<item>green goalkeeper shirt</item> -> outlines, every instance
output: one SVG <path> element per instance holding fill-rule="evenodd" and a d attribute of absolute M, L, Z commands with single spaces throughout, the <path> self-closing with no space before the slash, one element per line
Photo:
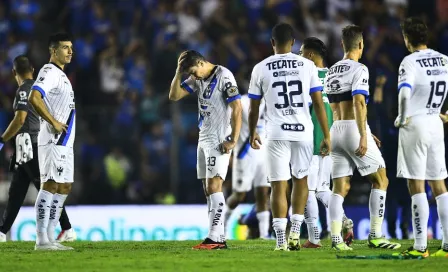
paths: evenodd
<path fill-rule="evenodd" d="M 320 145 L 324 137 L 322 130 L 319 123 L 314 109 L 312 105 L 311 106 L 311 116 L 314 127 L 314 155 L 319 155 L 320 153 Z M 333 115 L 327 95 L 325 91 L 323 89 L 322 94 L 322 96 L 325 107 L 326 112 L 328 121 L 328 127 L 330 128 L 333 122 Z M 324 84 L 324 80 L 328 70 L 327 68 L 318 68 L 318 76 L 322 82 L 322 84 Z"/>

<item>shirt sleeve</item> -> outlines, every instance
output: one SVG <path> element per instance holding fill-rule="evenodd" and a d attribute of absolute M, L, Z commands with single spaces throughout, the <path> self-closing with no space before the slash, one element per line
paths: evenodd
<path fill-rule="evenodd" d="M 52 67 L 43 67 L 40 71 L 37 77 L 37 79 L 31 89 L 36 90 L 40 92 L 43 98 L 44 98 L 49 91 L 54 88 L 54 80 L 52 76 L 51 75 L 51 71 Z"/>
<path fill-rule="evenodd" d="M 321 81 L 318 75 L 318 71 L 317 68 L 314 63 L 312 63 L 311 72 L 311 77 L 310 75 L 311 80 L 310 85 L 310 89 L 309 93 L 311 94 L 318 91 L 322 91 L 323 90 L 323 86 Z"/>
<path fill-rule="evenodd" d="M 408 87 L 412 90 L 414 83 L 415 78 L 415 74 L 414 69 L 411 64 L 408 60 L 404 59 L 400 65 L 399 69 L 398 82 L 398 91 L 403 87 Z"/>
<path fill-rule="evenodd" d="M 261 99 L 263 96 L 263 91 L 261 82 L 260 77 L 258 71 L 258 65 L 256 65 L 253 69 L 251 76 L 248 93 L 249 98 L 254 99 Z"/>
<path fill-rule="evenodd" d="M 16 106 L 14 109 L 14 111 L 24 111 L 28 112 L 29 108 L 28 95 L 29 97 L 30 90 L 30 86 L 29 84 L 25 84 L 21 86 L 16 93 L 16 97 L 15 98 L 16 102 Z"/>
<path fill-rule="evenodd" d="M 365 65 L 361 65 L 355 72 L 355 74 L 353 78 L 352 87 L 352 96 L 354 96 L 358 94 L 361 94 L 365 96 L 367 101 L 369 94 L 369 73 L 368 69 Z"/>
<path fill-rule="evenodd" d="M 189 77 L 181 83 L 181 87 L 187 91 L 191 94 L 197 91 L 196 82 L 195 78 L 194 80 L 191 76 Z"/>
<path fill-rule="evenodd" d="M 228 72 L 223 77 L 221 88 L 224 94 L 227 103 L 230 103 L 236 100 L 241 98 L 241 96 L 238 89 L 236 81 L 232 73 Z"/>

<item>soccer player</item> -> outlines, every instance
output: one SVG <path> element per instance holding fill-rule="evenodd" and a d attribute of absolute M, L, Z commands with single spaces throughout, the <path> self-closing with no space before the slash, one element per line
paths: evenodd
<path fill-rule="evenodd" d="M 38 137 L 38 158 L 42 184 L 35 203 L 37 236 L 35 250 L 69 250 L 74 249 L 63 245 L 55 241 L 55 228 L 60 216 L 62 207 L 71 189 L 74 178 L 74 160 L 73 147 L 75 138 L 76 122 L 76 115 L 74 91 L 70 82 L 63 70 L 66 65 L 72 61 L 73 47 L 70 36 L 61 32 L 49 37 L 50 62 L 42 67 L 28 99 L 41 118 L 40 131 Z"/>
<path fill-rule="evenodd" d="M 199 115 L 198 120 L 200 129 L 197 156 L 197 177 L 202 180 L 208 206 L 209 216 L 209 233 L 207 238 L 192 249 L 227 249 L 225 238 L 224 222 L 225 208 L 225 199 L 222 190 L 222 184 L 226 177 L 231 153 L 238 140 L 242 121 L 242 107 L 236 82 L 232 73 L 225 67 L 208 62 L 201 54 L 193 50 L 189 50 L 182 53 L 178 60 L 178 66 L 170 87 L 169 100 L 178 101 L 189 94 L 197 93 Z M 184 73 L 190 76 L 182 83 L 181 78 Z"/>
<path fill-rule="evenodd" d="M 268 198 L 269 200 L 269 191 L 270 187 L 267 181 L 266 160 L 265 147 L 258 150 L 252 149 L 249 142 L 249 132 L 248 119 L 250 103 L 250 98 L 246 95 L 242 95 L 241 101 L 242 107 L 242 126 L 239 139 L 233 153 L 232 180 L 232 192 L 231 196 L 227 198 L 227 210 L 225 220 L 226 223 L 232 212 L 245 198 L 247 192 L 251 190 L 253 185 L 255 191 L 256 207 L 260 238 L 267 238 L 269 235 L 269 228 L 270 216 Z M 263 102 L 260 118 L 257 127 L 257 132 L 262 139 L 265 136 L 264 121 L 264 104 Z"/>
<path fill-rule="evenodd" d="M 307 204 L 305 210 L 305 221 L 308 231 L 308 240 L 303 245 L 304 248 L 317 248 L 321 247 L 320 242 L 320 235 L 317 222 L 319 214 L 317 199 L 327 208 L 331 194 L 330 187 L 330 180 L 332 165 L 331 156 L 320 156 L 320 144 L 325 136 L 319 126 L 318 119 L 314 108 L 311 104 L 311 116 L 314 128 L 314 145 L 313 158 L 310 167 L 308 178 L 308 185 L 309 191 Z M 326 55 L 327 49 L 324 43 L 316 37 L 309 37 L 304 40 L 299 53 L 302 56 L 314 62 L 318 71 L 318 76 L 322 84 L 328 71 L 324 64 L 324 59 Z M 349 246 L 352 242 L 354 237 L 353 230 L 353 221 L 347 218 L 344 213 L 343 222 L 343 234 L 344 242 Z M 328 122 L 329 129 L 333 122 L 333 113 L 326 93 L 322 90 L 322 97 L 324 104 Z"/>
<path fill-rule="evenodd" d="M 19 87 L 17 90 L 13 105 L 13 109 L 15 113 L 14 117 L 7 129 L 0 138 L 0 151 L 4 143 L 12 139 L 18 134 L 28 134 L 31 141 L 33 155 L 32 159 L 17 166 L 15 153 L 11 160 L 11 167 L 13 172 L 13 176 L 9 190 L 9 197 L 2 218 L 0 218 L 0 242 L 6 242 L 6 234 L 10 229 L 16 218 L 28 190 L 31 181 L 39 191 L 40 185 L 40 175 L 37 154 L 37 138 L 39 131 L 40 124 L 39 119 L 34 109 L 30 105 L 28 101 L 28 97 L 34 82 L 33 77 L 34 69 L 26 56 L 20 55 L 15 58 L 13 62 L 13 74 Z M 64 207 L 63 207 L 60 222 L 62 230 L 77 235 L 72 228 L 68 217 Z M 16 150 L 18 149 L 15 139 L 13 143 Z"/>
<path fill-rule="evenodd" d="M 262 142 L 256 131 L 256 127 L 259 117 L 259 111 L 261 99 L 265 99 L 266 107 L 266 128 L 267 140 L 266 144 L 268 168 L 268 179 L 272 186 L 271 197 L 271 207 L 273 215 L 273 225 L 277 241 L 275 250 L 300 250 L 300 228 L 304 218 L 304 211 L 308 196 L 307 176 L 313 153 L 313 125 L 308 107 L 311 97 L 324 137 L 321 146 L 321 151 L 324 155 L 328 154 L 330 146 L 330 138 L 327 119 L 321 93 L 322 85 L 318 77 L 318 72 L 313 62 L 290 52 L 295 41 L 293 34 L 293 28 L 284 22 L 273 27 L 271 43 L 275 54 L 263 60 L 253 68 L 249 90 L 251 105 L 249 117 L 250 140 L 251 146 L 255 149 L 259 149 Z M 288 180 L 292 177 L 293 184 L 291 199 L 292 213 L 290 219 L 292 223 L 287 245 L 286 240 L 287 214 L 288 210 L 287 201 Z"/>
<path fill-rule="evenodd" d="M 439 116 L 446 97 L 448 73 L 448 57 L 427 47 L 428 37 L 428 29 L 424 22 L 417 18 L 408 18 L 401 24 L 405 45 L 411 54 L 404 58 L 399 69 L 399 114 L 395 122 L 395 126 L 400 127 L 397 166 L 397 177 L 408 179 L 408 185 L 412 201 L 412 222 L 414 237 L 414 245 L 400 254 L 406 256 L 420 256 L 425 257 L 429 256 L 427 245 L 427 229 L 429 213 L 429 207 L 425 187 L 425 180 L 427 180 L 436 200 L 439 219 L 442 225 L 443 237 L 441 248 L 430 256 L 441 257 L 448 257 L 448 194 L 444 181 L 447 177 L 445 158 L 444 131 L 443 124 Z"/>
<path fill-rule="evenodd" d="M 370 233 L 368 239 L 368 245 L 373 248 L 398 249 L 401 245 L 397 243 L 393 243 L 384 238 L 382 232 L 382 224 L 384 216 L 386 193 L 388 182 L 385 169 L 385 163 L 372 135 L 366 119 L 367 110 L 366 105 L 369 95 L 369 73 L 366 66 L 358 62 L 362 55 L 364 45 L 363 41 L 362 30 L 359 26 L 349 25 L 342 30 L 342 44 L 344 51 L 344 58 L 331 67 L 325 79 L 325 88 L 334 113 L 334 122 L 331 128 L 331 134 L 332 150 L 331 155 L 333 162 L 332 174 L 333 182 L 333 193 L 330 198 L 329 205 L 332 245 L 334 249 L 344 251 L 353 249 L 344 243 L 341 234 L 343 215 L 343 202 L 350 188 L 350 180 L 355 168 L 372 183 L 372 188 L 369 201 L 370 219 Z"/>

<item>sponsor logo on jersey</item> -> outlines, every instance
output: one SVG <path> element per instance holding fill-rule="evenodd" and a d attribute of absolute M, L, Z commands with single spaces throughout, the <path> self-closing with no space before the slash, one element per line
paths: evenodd
<path fill-rule="evenodd" d="M 428 70 L 426 71 L 427 75 L 431 75 L 435 76 L 440 75 L 447 74 L 448 72 L 447 70 L 438 69 L 434 69 L 432 70 Z"/>
<path fill-rule="evenodd" d="M 293 131 L 300 132 L 305 130 L 305 129 L 303 125 L 299 123 L 295 124 L 287 124 L 285 123 L 281 125 L 281 129 L 287 131 Z"/>
<path fill-rule="evenodd" d="M 273 72 L 273 76 L 276 77 L 293 76 L 297 76 L 299 75 L 299 71 L 295 71 L 296 70 L 292 71 L 285 71 Z"/>

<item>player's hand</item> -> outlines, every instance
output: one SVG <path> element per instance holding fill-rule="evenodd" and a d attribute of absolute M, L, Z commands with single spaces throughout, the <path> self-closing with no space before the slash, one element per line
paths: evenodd
<path fill-rule="evenodd" d="M 379 149 L 381 146 L 381 142 L 376 136 L 372 134 L 372 136 L 375 142 Z"/>
<path fill-rule="evenodd" d="M 323 156 L 328 156 L 330 153 L 331 145 L 329 137 L 328 139 L 324 138 L 321 143 L 320 146 L 320 155 Z"/>
<path fill-rule="evenodd" d="M 236 143 L 237 142 L 231 141 L 225 141 L 219 145 L 219 148 L 222 154 L 230 153 L 233 148 L 235 147 Z"/>
<path fill-rule="evenodd" d="M 180 69 L 181 65 L 184 60 L 187 53 L 187 51 L 185 51 L 181 53 L 178 59 L 178 63 L 176 71 L 176 74 L 180 74 L 182 73 Z"/>
<path fill-rule="evenodd" d="M 67 124 L 62 123 L 56 120 L 52 125 L 55 132 L 59 133 L 66 132 L 67 130 L 67 126 L 68 128 Z"/>
<path fill-rule="evenodd" d="M 355 155 L 362 157 L 366 154 L 367 150 L 367 135 L 363 135 L 365 136 L 361 136 L 358 149 L 355 151 Z"/>
<path fill-rule="evenodd" d="M 448 114 L 439 114 L 440 117 L 443 123 L 447 123 L 448 121 Z"/>
<path fill-rule="evenodd" d="M 394 123 L 394 125 L 395 127 L 400 128 L 404 127 L 409 123 L 409 119 L 407 116 L 404 120 L 400 114 L 399 117 L 398 115 Z"/>
<path fill-rule="evenodd" d="M 258 149 L 256 150 L 260 149 L 262 144 L 260 136 L 256 133 L 255 134 L 250 136 L 250 144 L 253 149 Z"/>

